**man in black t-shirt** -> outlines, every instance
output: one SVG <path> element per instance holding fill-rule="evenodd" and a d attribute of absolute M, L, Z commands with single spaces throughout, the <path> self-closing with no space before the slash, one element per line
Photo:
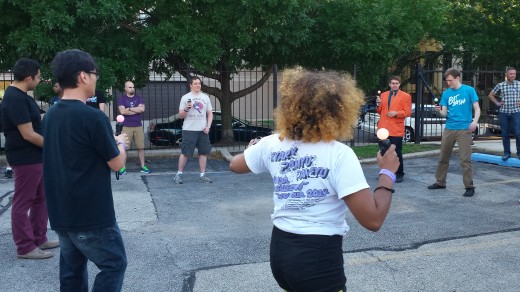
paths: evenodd
<path fill-rule="evenodd" d="M 103 92 L 99 90 L 96 90 L 94 95 L 88 98 L 86 102 L 86 104 L 92 107 L 99 109 L 103 112 L 105 111 L 106 101 L 106 100 L 105 96 Z"/>
<path fill-rule="evenodd" d="M 111 170 L 117 171 L 125 164 L 126 156 L 125 147 L 127 140 L 125 133 L 114 138 L 112 128 L 107 116 L 100 111 L 86 105 L 87 97 L 93 96 L 99 74 L 98 67 L 90 54 L 80 50 L 66 50 L 57 54 L 51 64 L 52 70 L 64 92 L 62 99 L 47 112 L 43 120 L 43 131 L 45 140 L 43 153 L 44 167 L 44 180 L 51 228 L 59 234 L 61 248 L 60 255 L 60 290 L 65 291 L 87 291 L 87 261 L 92 261 L 99 269 L 92 291 L 120 291 L 122 286 L 127 263 L 126 253 L 120 231 L 116 221 L 111 184 Z"/>
<path fill-rule="evenodd" d="M 8 163 L 12 166 L 16 174 L 11 214 L 11 221 L 13 238 L 16 245 L 18 257 L 28 259 L 41 259 L 53 257 L 53 253 L 44 250 L 59 247 L 59 241 L 48 241 L 46 236 L 48 219 L 43 182 L 42 157 L 43 137 L 41 133 L 41 121 L 40 110 L 35 101 L 27 92 L 34 90 L 40 81 L 40 66 L 36 61 L 26 58 L 22 58 L 17 61 L 12 71 L 14 82 L 7 88 L 2 102 L 1 113 L 2 125 L 5 137 L 5 150 Z"/>

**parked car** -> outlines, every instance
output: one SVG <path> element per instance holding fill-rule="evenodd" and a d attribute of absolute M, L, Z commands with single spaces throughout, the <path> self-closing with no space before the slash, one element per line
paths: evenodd
<path fill-rule="evenodd" d="M 362 124 L 365 122 L 365 117 L 367 113 L 371 112 L 375 112 L 377 107 L 376 102 L 376 100 L 377 96 L 368 96 L 370 97 L 365 97 L 365 99 L 366 103 L 361 106 L 357 126 L 358 129 L 361 129 Z"/>
<path fill-rule="evenodd" d="M 435 106 L 430 104 L 424 104 L 424 111 L 420 113 L 422 120 L 422 137 L 426 139 L 437 137 L 441 137 L 443 129 L 445 128 L 446 118 L 440 117 L 435 110 Z M 411 116 L 405 119 L 405 134 L 402 140 L 409 142 L 415 140 L 416 131 L 415 126 L 415 112 L 416 110 L 414 102 L 412 105 L 412 112 Z M 379 114 L 374 110 L 370 110 L 365 116 L 365 121 L 361 124 L 361 128 L 363 131 L 375 134 L 377 129 L 377 124 L 379 120 Z M 478 127 L 475 131 L 474 135 L 478 135 Z"/>
<path fill-rule="evenodd" d="M 159 120 L 155 123 L 150 123 L 148 133 L 149 139 L 152 144 L 158 146 L 167 146 L 171 145 L 175 146 L 179 146 L 182 141 L 182 129 L 183 119 L 179 119 L 178 113 L 167 118 Z M 232 117 L 232 127 L 235 141 L 244 142 L 248 142 L 253 139 L 270 135 L 274 132 L 271 128 L 255 125 L 251 122 Z M 213 121 L 210 130 L 210 141 L 212 144 L 221 140 L 222 136 L 222 117 L 221 112 L 213 112 Z"/>
<path fill-rule="evenodd" d="M 501 134 L 501 130 L 499 120 L 498 111 L 496 107 L 492 105 L 492 109 L 487 110 L 487 116 L 485 120 L 485 128 L 491 133 L 497 135 Z"/>

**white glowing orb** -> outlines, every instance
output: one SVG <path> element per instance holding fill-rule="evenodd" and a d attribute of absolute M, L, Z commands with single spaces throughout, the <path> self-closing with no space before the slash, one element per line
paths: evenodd
<path fill-rule="evenodd" d="M 436 103 L 438 103 L 438 98 L 435 98 L 434 101 Z"/>
<path fill-rule="evenodd" d="M 377 135 L 378 139 L 383 140 L 387 139 L 389 136 L 389 132 L 386 128 L 382 128 L 377 131 Z"/>

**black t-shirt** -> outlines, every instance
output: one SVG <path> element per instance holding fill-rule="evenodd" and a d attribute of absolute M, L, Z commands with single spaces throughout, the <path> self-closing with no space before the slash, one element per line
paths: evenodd
<path fill-rule="evenodd" d="M 86 104 L 90 106 L 98 109 L 100 108 L 99 105 L 101 103 L 106 103 L 106 99 L 104 93 L 101 91 L 96 90 L 95 93 L 95 95 L 87 99 Z"/>
<path fill-rule="evenodd" d="M 1 112 L 2 125 L 6 141 L 5 144 L 6 158 L 10 165 L 21 165 L 42 163 L 42 148 L 24 139 L 17 126 L 23 124 L 32 123 L 33 130 L 37 133 L 41 134 L 41 119 L 40 110 L 34 99 L 25 92 L 14 86 L 10 86 L 6 89 L 2 103 Z"/>
<path fill-rule="evenodd" d="M 97 229 L 110 226 L 116 222 L 111 185 L 111 171 L 106 162 L 119 155 L 110 123 L 106 115 L 100 111 L 85 105 L 82 101 L 62 99 L 50 108 L 43 120 L 44 143 L 43 162 L 44 183 L 48 213 L 52 230 L 61 231 L 83 231 Z"/>

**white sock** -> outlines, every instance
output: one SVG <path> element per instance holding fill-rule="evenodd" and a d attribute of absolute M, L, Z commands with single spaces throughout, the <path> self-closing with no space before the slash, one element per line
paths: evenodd
<path fill-rule="evenodd" d="M 200 177 L 202 177 L 206 174 L 203 172 L 202 172 L 200 173 Z"/>
<path fill-rule="evenodd" d="M 177 174 L 181 174 L 182 175 L 184 173 L 180 171 L 179 170 Z"/>

